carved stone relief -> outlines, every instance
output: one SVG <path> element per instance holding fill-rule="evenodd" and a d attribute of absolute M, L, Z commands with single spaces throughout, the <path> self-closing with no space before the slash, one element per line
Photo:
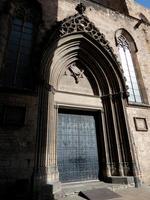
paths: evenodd
<path fill-rule="evenodd" d="M 76 93 L 92 95 L 96 94 L 95 93 L 94 89 L 95 90 L 89 81 L 89 78 L 91 77 L 87 77 L 88 71 L 84 69 L 76 64 L 77 63 L 72 63 L 65 71 L 61 78 L 60 79 L 59 83 L 58 90 L 63 91 L 71 92 Z"/>
<path fill-rule="evenodd" d="M 84 15 L 83 14 L 86 8 L 85 7 L 82 3 L 77 5 L 76 10 L 79 12 L 73 16 L 71 16 L 67 18 L 62 21 L 59 30 L 59 35 L 62 36 L 72 33 L 79 32 L 84 32 L 88 34 L 99 43 L 109 52 L 111 56 L 114 56 L 113 49 L 109 46 L 109 42 L 105 39 L 105 37 L 103 33 L 99 33 L 101 32 L 95 27 L 94 23 L 90 22 L 88 18 Z"/>

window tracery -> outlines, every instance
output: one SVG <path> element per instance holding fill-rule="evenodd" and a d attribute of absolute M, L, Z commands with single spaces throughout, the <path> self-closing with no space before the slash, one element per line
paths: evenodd
<path fill-rule="evenodd" d="M 117 39 L 118 46 L 121 60 L 122 65 L 124 72 L 125 77 L 127 82 L 129 93 L 129 101 L 132 102 L 142 103 L 142 100 L 140 90 L 137 79 L 136 74 L 136 73 L 134 65 L 131 51 L 130 44 L 126 37 L 125 36 L 121 34 Z"/>
<path fill-rule="evenodd" d="M 4 87 L 14 88 L 21 89 L 31 89 L 33 85 L 33 70 L 31 66 L 31 58 L 33 42 L 33 38 L 35 35 L 35 24 L 34 20 L 36 12 L 34 8 L 30 7 L 28 2 L 26 1 L 16 1 L 14 4 L 14 8 L 13 15 L 11 20 L 11 24 L 9 38 L 7 46 L 7 50 L 5 58 L 5 62 L 1 74 L 1 85 Z"/>

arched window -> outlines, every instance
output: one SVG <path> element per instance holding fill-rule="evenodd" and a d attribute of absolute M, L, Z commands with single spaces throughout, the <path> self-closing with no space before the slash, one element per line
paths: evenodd
<path fill-rule="evenodd" d="M 118 34 L 117 37 L 117 43 L 119 51 L 121 62 L 124 72 L 125 77 L 127 82 L 127 84 L 129 88 L 129 102 L 131 102 L 142 103 L 142 99 L 140 89 L 138 83 L 137 77 L 134 64 L 135 64 L 133 58 L 133 54 L 137 53 L 136 52 L 136 48 L 134 43 L 131 38 L 131 36 L 127 35 L 127 32 L 125 36 L 125 34 Z"/>
<path fill-rule="evenodd" d="M 35 22 L 36 18 L 35 9 L 30 7 L 29 5 L 31 5 L 25 1 L 20 2 L 22 3 L 16 1 L 15 8 L 11 22 L 10 32 L 8 42 L 7 50 L 5 58 L 4 66 L 3 68 L 1 77 L 2 81 L 2 86 L 11 88 L 24 89 L 31 89 L 33 84 L 33 71 L 31 63 L 32 49 L 35 36 L 36 23 Z"/>

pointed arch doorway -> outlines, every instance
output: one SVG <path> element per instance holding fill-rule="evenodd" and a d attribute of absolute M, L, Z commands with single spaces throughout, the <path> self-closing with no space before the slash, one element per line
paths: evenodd
<path fill-rule="evenodd" d="M 49 103 L 48 110 L 48 118 L 49 142 L 47 155 L 48 165 L 54 169 L 55 169 L 50 177 L 63 182 L 73 181 L 86 179 L 86 180 L 90 179 L 112 180 L 117 179 L 118 182 L 127 182 L 128 177 L 132 177 L 132 181 L 135 171 L 135 163 L 134 156 L 130 142 L 130 138 L 125 111 L 126 91 L 123 76 L 116 61 L 102 46 L 97 44 L 90 36 L 85 33 L 74 33 L 61 38 L 58 43 L 50 69 L 48 61 L 48 67 L 50 70 L 49 84 L 51 87 L 48 95 Z M 99 126 L 95 128 L 95 147 L 97 143 L 97 163 L 96 171 L 91 173 L 84 178 L 70 175 L 71 179 L 65 179 L 65 171 L 72 173 L 72 171 L 69 172 L 70 167 L 78 169 L 79 168 L 81 155 L 70 158 L 69 151 L 65 153 L 66 149 L 61 149 L 59 145 L 66 145 L 69 140 L 63 141 L 62 137 L 70 137 L 60 135 L 60 131 L 62 133 L 72 134 L 72 146 L 74 145 L 73 132 L 73 128 L 64 129 L 63 124 L 64 123 L 68 126 L 80 126 L 82 124 L 73 124 L 74 118 L 71 122 L 71 114 L 73 111 L 75 115 L 78 110 L 78 118 L 85 117 L 83 113 L 87 112 L 95 113 L 99 112 L 101 114 L 96 119 Z M 66 158 L 71 161 L 76 160 L 73 166 L 68 167 L 67 163 L 65 160 Z M 60 161 L 62 158 L 59 152 L 63 153 L 67 157 L 63 157 L 62 164 Z M 80 149 L 79 145 L 74 147 L 79 150 L 75 150 L 77 155 Z M 97 177 L 92 178 L 93 174 L 92 173 L 97 173 Z M 66 118 L 65 122 L 60 122 L 60 115 L 63 121 Z M 78 128 L 78 133 L 83 134 L 79 130 Z M 87 169 L 84 170 L 83 173 L 85 173 Z M 59 126 L 59 121 L 62 125 Z M 92 51 L 88 52 L 90 48 Z M 68 113 L 65 112 L 67 108 Z M 77 167 L 76 166 L 76 161 L 78 165 Z M 79 137 L 76 132 L 77 137 Z M 88 142 L 86 144 L 88 147 Z"/>
<path fill-rule="evenodd" d="M 100 170 L 99 170 L 98 139 L 99 132 L 100 126 L 97 124 L 100 124 L 100 110 L 102 109 L 102 105 L 101 101 L 99 97 L 99 90 L 96 82 L 94 78 L 93 74 L 91 74 L 87 67 L 85 67 L 81 64 L 79 60 L 76 60 L 67 67 L 58 82 L 58 90 L 55 94 L 54 101 L 57 102 L 58 109 L 57 128 L 57 162 L 59 174 L 60 181 L 63 182 L 77 181 L 90 180 L 98 179 Z"/>
<path fill-rule="evenodd" d="M 50 183 L 74 181 L 85 179 L 81 176 L 88 170 L 84 167 L 82 175 L 76 175 L 80 173 L 80 161 L 89 160 L 88 155 L 92 156 L 91 151 L 85 148 L 86 145 L 90 150 L 91 140 L 94 140 L 93 144 L 94 150 L 94 156 L 97 155 L 95 160 L 90 161 L 90 169 L 93 162 L 95 163 L 95 171 L 89 172 L 85 177 L 86 180 L 90 179 L 98 179 L 112 182 L 125 183 L 139 183 L 139 170 L 137 165 L 127 121 L 125 106 L 127 95 L 125 83 L 121 69 L 112 51 L 104 37 L 88 20 L 84 15 L 75 15 L 67 20 L 77 21 L 80 20 L 84 21 L 83 25 L 85 28 L 83 31 L 76 29 L 71 32 L 64 34 L 67 21 L 66 18 L 59 29 L 62 35 L 59 39 L 51 41 L 51 46 L 44 54 L 42 66 L 43 66 L 42 77 L 45 81 L 44 86 L 40 87 L 39 97 L 43 113 L 47 113 L 46 136 L 42 135 L 39 141 L 43 141 L 38 146 L 39 150 L 37 166 L 41 166 L 45 162 L 47 182 Z M 92 128 L 94 123 L 95 128 L 89 130 L 76 128 L 75 134 L 75 138 L 73 138 L 75 127 L 82 127 L 82 118 L 86 118 L 85 121 L 88 121 L 86 117 L 89 117 L 92 122 L 85 125 L 86 128 L 88 124 Z M 66 176 L 65 171 L 69 171 L 70 167 L 74 169 L 74 176 L 66 180 Z M 85 141 L 84 152 L 86 157 L 81 156 L 80 148 Z M 46 155 L 43 160 L 43 145 L 45 140 L 46 144 Z M 85 25 L 86 24 L 94 29 L 94 36 Z M 41 116 L 40 132 L 44 126 L 41 126 L 45 119 Z M 82 135 L 83 131 L 84 133 L 80 143 L 78 138 Z M 68 161 L 75 164 L 68 167 Z M 92 131 L 94 136 L 90 139 Z M 85 143 L 87 135 L 90 136 Z M 79 145 L 74 145 L 76 140 Z M 75 154 L 71 153 L 75 148 Z M 88 162 L 84 162 L 85 167 Z M 45 102 L 48 104 L 46 109 Z M 68 139 L 70 134 L 72 138 Z M 75 120 L 76 116 L 78 120 Z M 73 172 L 70 170 L 70 174 Z M 94 178 L 94 172 L 96 175 Z"/>

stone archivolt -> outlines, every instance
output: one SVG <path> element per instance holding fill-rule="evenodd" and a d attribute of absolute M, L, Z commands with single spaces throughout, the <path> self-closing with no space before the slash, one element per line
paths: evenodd
<path fill-rule="evenodd" d="M 109 45 L 109 43 L 105 38 L 104 34 L 99 31 L 92 22 L 89 21 L 88 17 L 87 17 L 82 14 L 78 13 L 73 16 L 71 16 L 67 18 L 62 21 L 59 29 L 59 33 L 60 37 L 73 33 L 80 32 L 84 32 L 88 34 L 99 43 L 108 51 L 111 56 L 114 56 L 113 51 L 113 50 Z"/>
<path fill-rule="evenodd" d="M 124 77 L 124 73 L 124 72 L 120 63 L 117 59 L 117 57 L 114 52 L 112 47 L 109 45 L 109 41 L 107 39 L 106 41 L 105 35 L 98 30 L 94 24 L 95 23 L 90 22 L 90 20 L 83 14 L 85 11 L 86 8 L 82 3 L 77 5 L 76 9 L 78 12 L 78 13 L 74 15 L 64 19 L 60 24 L 58 30 L 59 34 L 58 32 L 59 37 L 67 36 L 68 35 L 74 33 L 85 33 L 89 35 L 102 46 L 117 63 L 117 65 L 118 65 L 123 77 Z M 129 93 L 126 91 L 126 96 L 129 96 Z M 128 89 L 127 85 L 126 87 L 126 90 Z M 126 81 L 126 79 L 124 78 L 125 83 Z"/>

